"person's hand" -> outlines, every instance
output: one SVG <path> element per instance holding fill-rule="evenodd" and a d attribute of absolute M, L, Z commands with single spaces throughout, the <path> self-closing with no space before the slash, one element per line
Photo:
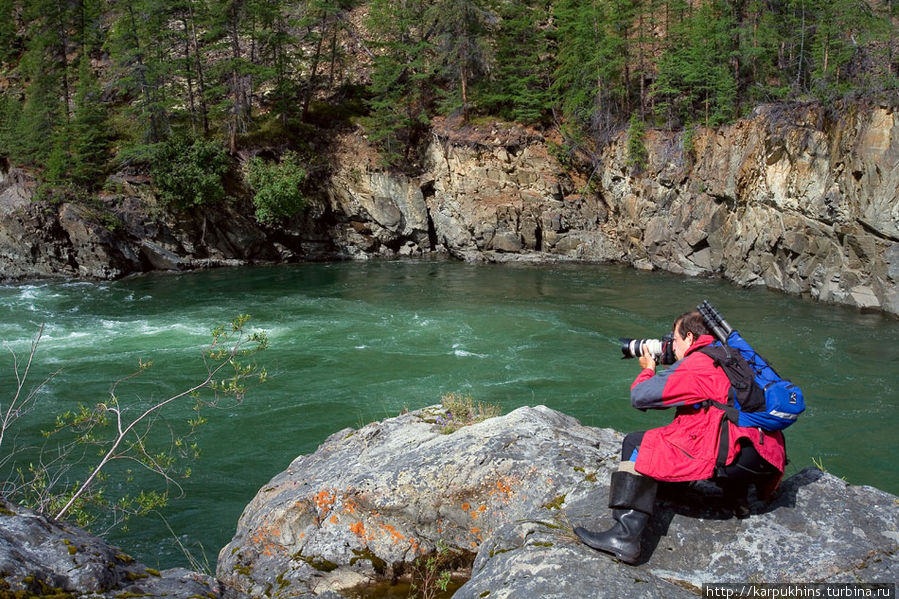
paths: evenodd
<path fill-rule="evenodd" d="M 639 359 L 640 366 L 644 369 L 650 369 L 654 371 L 656 367 L 656 362 L 650 353 L 646 345 L 647 344 L 642 344 L 642 350 L 643 352 Z"/>

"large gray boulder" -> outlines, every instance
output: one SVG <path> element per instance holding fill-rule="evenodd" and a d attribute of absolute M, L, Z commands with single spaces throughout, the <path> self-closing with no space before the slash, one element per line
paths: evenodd
<path fill-rule="evenodd" d="M 436 407 L 406 414 L 354 430 L 347 429 L 334 434 L 313 454 L 300 457 L 262 488 L 243 513 L 234 539 L 220 552 L 217 575 L 231 589 L 248 596 L 261 596 L 277 579 L 283 596 L 313 595 L 327 589 L 335 591 L 400 576 L 417 557 L 432 551 L 440 540 L 456 553 L 473 555 L 503 525 L 532 517 L 571 489 L 596 476 L 607 479 L 620 437 L 615 431 L 585 428 L 569 417 L 543 407 L 527 408 L 446 434 L 437 420 L 443 416 Z"/>
<path fill-rule="evenodd" d="M 217 575 L 228 589 L 226 596 L 314 597 L 404 576 L 419 557 L 443 545 L 471 570 L 459 569 L 471 579 L 456 592 L 456 597 L 695 597 L 704 582 L 751 581 L 893 581 L 899 579 L 899 498 L 873 488 L 854 486 L 811 467 L 786 480 L 770 505 L 751 497 L 752 516 L 742 521 L 734 518 L 716 486 L 707 483 L 664 486 L 644 541 L 644 560 L 635 567 L 624 565 L 579 543 L 571 530 L 577 524 L 600 530 L 611 523 L 606 505 L 610 474 L 615 470 L 622 436 L 615 431 L 582 426 L 577 420 L 545 407 L 525 407 L 445 435 L 442 409 L 434 407 L 333 434 L 315 453 L 300 457 L 263 487 L 241 516 L 234 539 L 220 552 Z"/>

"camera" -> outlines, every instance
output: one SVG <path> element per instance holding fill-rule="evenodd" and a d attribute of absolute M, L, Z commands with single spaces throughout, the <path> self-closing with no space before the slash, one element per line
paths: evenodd
<path fill-rule="evenodd" d="M 659 339 L 637 339 L 621 338 L 621 350 L 625 359 L 634 358 L 642 356 L 642 345 L 646 345 L 650 354 L 659 364 L 668 365 L 675 363 L 677 360 L 674 353 L 673 338 L 673 334 L 669 333 Z"/>

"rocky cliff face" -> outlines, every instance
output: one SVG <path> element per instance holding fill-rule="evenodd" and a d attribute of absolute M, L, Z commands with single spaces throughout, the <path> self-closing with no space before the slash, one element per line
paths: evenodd
<path fill-rule="evenodd" d="M 824 300 L 899 313 L 899 155 L 899 112 L 882 107 L 838 113 L 814 105 L 785 110 L 782 106 L 758 110 L 753 117 L 716 131 L 701 131 L 694 137 L 692 151 L 686 152 L 682 136 L 656 135 L 649 140 L 650 158 L 646 170 L 638 177 L 628 177 L 623 170 L 606 169 L 602 177 L 604 194 L 615 206 L 616 230 L 630 260 L 689 274 L 719 273 L 741 285 L 759 285 Z M 607 164 L 622 164 L 624 151 L 621 143 L 609 150 Z"/>
<path fill-rule="evenodd" d="M 468 261 L 541 261 L 564 260 L 616 261 L 626 257 L 609 228 L 609 208 L 598 193 L 585 193 L 585 180 L 563 168 L 549 153 L 550 142 L 541 135 L 521 127 L 496 124 L 476 127 L 453 121 L 436 120 L 434 124 L 434 139 L 424 155 L 424 174 L 414 177 L 381 171 L 374 161 L 361 163 L 339 161 L 328 190 L 331 212 L 347 217 L 333 226 L 334 234 L 354 257 L 373 253 L 414 255 L 429 251 L 444 251 Z M 347 147 L 359 147 L 360 139 L 348 135 L 340 141 Z M 344 151 L 345 155 L 360 155 L 359 151 Z"/>
<path fill-rule="evenodd" d="M 526 128 L 495 123 L 475 126 L 452 120 L 436 120 L 416 176 L 385 171 L 361 135 L 344 133 L 335 140 L 331 174 L 320 182 L 320 200 L 290 228 L 262 229 L 239 203 L 211 212 L 166 216 L 155 205 L 145 178 L 120 174 L 110 183 L 122 193 L 102 196 L 95 210 L 72 205 L 38 206 L 31 203 L 31 183 L 19 172 L 0 174 L 0 277 L 56 276 L 115 278 L 134 272 L 289 260 L 410 256 L 438 250 L 468 261 L 571 260 L 629 263 L 641 269 L 661 269 L 683 274 L 722 276 L 742 286 L 760 285 L 817 299 L 899 314 L 899 112 L 896 107 L 848 105 L 842 108 L 778 105 L 760 108 L 751 117 L 715 130 L 700 128 L 690 134 L 648 131 L 646 164 L 637 169 L 629 164 L 625 133 L 606 147 L 594 172 L 584 175 L 562 165 L 554 154 L 558 141 Z"/>
<path fill-rule="evenodd" d="M 355 162 L 339 163 L 329 191 L 332 213 L 347 216 L 332 229 L 350 254 L 411 254 L 438 249 L 468 260 L 566 260 L 623 261 L 645 269 L 656 268 L 689 275 L 720 275 L 740 285 L 761 285 L 822 300 L 899 313 L 899 111 L 886 107 L 833 109 L 810 105 L 761 107 L 752 117 L 716 130 L 698 129 L 686 140 L 683 133 L 649 131 L 646 140 L 648 163 L 638 170 L 628 164 L 625 134 L 607 147 L 597 170 L 586 180 L 564 168 L 550 152 L 554 141 L 532 131 L 495 124 L 477 127 L 437 120 L 420 177 L 388 174 Z"/>
<path fill-rule="evenodd" d="M 220 551 L 217 575 L 227 589 L 226 598 L 270 596 L 315 597 L 402 577 L 412 568 L 416 559 L 442 545 L 471 569 L 463 572 L 469 578 L 454 597 L 696 597 L 703 582 L 790 581 L 845 582 L 896 580 L 899 573 L 899 498 L 869 487 L 855 487 L 811 467 L 787 479 L 772 504 L 752 500 L 750 518 L 737 520 L 711 483 L 664 486 L 644 540 L 642 563 L 633 568 L 580 544 L 572 531 L 573 525 L 605 530 L 611 523 L 607 502 L 609 479 L 617 466 L 621 435 L 611 430 L 586 427 L 556 411 L 540 406 L 521 409 L 444 435 L 436 407 L 333 434 L 314 454 L 299 457 L 262 489 L 244 511 L 232 542 Z"/>

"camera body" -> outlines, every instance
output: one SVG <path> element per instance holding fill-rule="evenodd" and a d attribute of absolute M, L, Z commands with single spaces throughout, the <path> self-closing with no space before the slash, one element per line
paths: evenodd
<path fill-rule="evenodd" d="M 649 352 L 656 362 L 663 365 L 669 365 L 675 363 L 677 359 L 674 353 L 673 338 L 673 334 L 669 333 L 659 339 L 639 339 L 621 338 L 621 351 L 625 359 L 641 357 L 643 352 L 642 348 L 645 344 Z"/>

